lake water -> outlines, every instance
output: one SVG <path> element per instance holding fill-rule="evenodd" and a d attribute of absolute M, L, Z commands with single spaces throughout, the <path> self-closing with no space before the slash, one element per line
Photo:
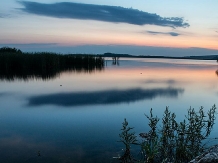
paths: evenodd
<path fill-rule="evenodd" d="M 39 78 L 33 78 L 22 80 L 21 78 L 13 80 L 1 79 L 0 82 L 0 162 L 5 163 L 31 163 L 35 162 L 58 163 L 69 163 L 80 162 L 85 163 L 116 162 L 112 157 L 117 156 L 122 152 L 123 145 L 118 142 L 123 120 L 126 118 L 132 128 L 133 126 L 137 135 L 148 130 L 147 120 L 143 114 L 149 114 L 150 108 L 153 108 L 153 113 L 161 118 L 166 107 L 169 106 L 170 111 L 175 112 L 177 116 L 177 120 L 183 120 L 188 109 L 191 107 L 198 109 L 202 106 L 207 110 L 214 104 L 218 105 L 218 64 L 216 61 L 153 59 L 129 59 L 121 58 L 118 63 L 114 65 L 112 61 L 108 58 L 105 63 L 105 68 L 101 70 L 89 72 L 65 72 L 61 73 L 54 78 L 43 80 Z M 210 137 L 218 136 L 218 119 L 216 123 Z"/>

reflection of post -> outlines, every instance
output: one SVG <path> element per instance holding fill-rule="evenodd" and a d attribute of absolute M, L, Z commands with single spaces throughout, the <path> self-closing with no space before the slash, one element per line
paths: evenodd
<path fill-rule="evenodd" d="M 218 71 L 217 69 L 216 74 L 218 77 Z"/>
<path fill-rule="evenodd" d="M 119 57 L 112 57 L 113 62 L 111 63 L 114 65 L 119 65 Z"/>

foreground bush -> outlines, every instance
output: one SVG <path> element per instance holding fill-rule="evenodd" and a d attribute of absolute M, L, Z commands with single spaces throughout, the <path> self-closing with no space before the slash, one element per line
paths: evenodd
<path fill-rule="evenodd" d="M 188 162 L 203 152 L 206 148 L 205 144 L 203 144 L 205 139 L 207 139 L 210 134 L 214 124 L 216 111 L 216 107 L 214 104 L 210 110 L 206 114 L 201 106 L 198 112 L 191 108 L 188 110 L 188 114 L 185 116 L 185 120 L 181 122 L 176 122 L 176 116 L 173 112 L 172 114 L 167 107 L 161 120 L 162 124 L 160 128 L 157 128 L 158 123 L 160 120 L 157 116 L 153 116 L 152 109 L 150 111 L 150 115 L 145 115 L 149 121 L 150 132 L 144 133 L 140 133 L 141 142 L 137 138 L 131 127 L 128 127 L 128 122 L 124 119 L 122 131 L 120 135 L 120 140 L 125 146 L 124 152 L 121 157 L 117 158 L 123 163 L 137 162 L 150 163 L 154 163 L 159 162 L 166 163 L 164 162 L 183 163 Z M 132 144 L 136 144 L 141 146 L 141 158 L 136 158 L 131 154 L 131 150 L 130 148 Z"/>

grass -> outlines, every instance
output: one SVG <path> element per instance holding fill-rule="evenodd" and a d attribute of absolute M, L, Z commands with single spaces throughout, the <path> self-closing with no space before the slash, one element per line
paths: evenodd
<path fill-rule="evenodd" d="M 199 155 L 207 149 L 207 145 L 206 141 L 211 132 L 214 125 L 215 118 L 216 112 L 216 107 L 217 106 L 213 105 L 206 114 L 202 106 L 197 112 L 192 108 L 188 109 L 188 113 L 183 121 L 179 122 L 176 121 L 176 116 L 173 112 L 172 114 L 167 107 L 162 118 L 162 120 L 152 114 L 152 108 L 150 111 L 150 115 L 145 115 L 149 122 L 150 131 L 146 133 L 140 133 L 140 140 L 137 139 L 137 137 L 133 131 L 132 132 L 133 128 L 128 126 L 128 123 L 126 119 L 124 119 L 123 125 L 120 136 L 120 140 L 125 146 L 124 152 L 118 159 L 123 163 L 165 163 L 169 162 L 178 163 L 185 163 L 190 161 L 194 158 Z M 141 148 L 141 156 L 139 159 L 131 154 L 131 145 L 139 145 Z M 158 124 L 161 120 L 161 127 L 158 129 Z"/>
<path fill-rule="evenodd" d="M 22 79 L 27 80 L 31 78 L 38 78 L 46 80 L 47 79 L 54 78 L 62 72 L 64 71 L 87 72 L 89 73 L 98 70 L 104 69 L 104 59 L 100 56 L 93 55 L 71 54 L 62 55 L 60 54 L 46 52 L 36 53 L 24 53 L 20 50 L 14 48 L 4 47 L 0 49 L 0 80 L 9 80 Z"/>

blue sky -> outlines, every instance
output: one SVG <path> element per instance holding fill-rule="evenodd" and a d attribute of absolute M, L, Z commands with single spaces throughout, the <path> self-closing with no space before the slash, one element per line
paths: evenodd
<path fill-rule="evenodd" d="M 188 1 L 186 0 L 182 1 L 168 0 L 163 1 L 157 0 L 121 0 L 117 1 L 113 0 L 73 0 L 57 1 L 48 0 L 28 1 L 2 0 L 0 8 L 0 47 L 5 46 L 9 46 L 19 48 L 24 51 L 48 51 L 66 53 L 103 53 L 108 52 L 121 53 L 125 53 L 137 55 L 161 55 L 176 56 L 199 55 L 218 55 L 218 1 L 214 0 L 209 1 L 197 0 Z"/>

